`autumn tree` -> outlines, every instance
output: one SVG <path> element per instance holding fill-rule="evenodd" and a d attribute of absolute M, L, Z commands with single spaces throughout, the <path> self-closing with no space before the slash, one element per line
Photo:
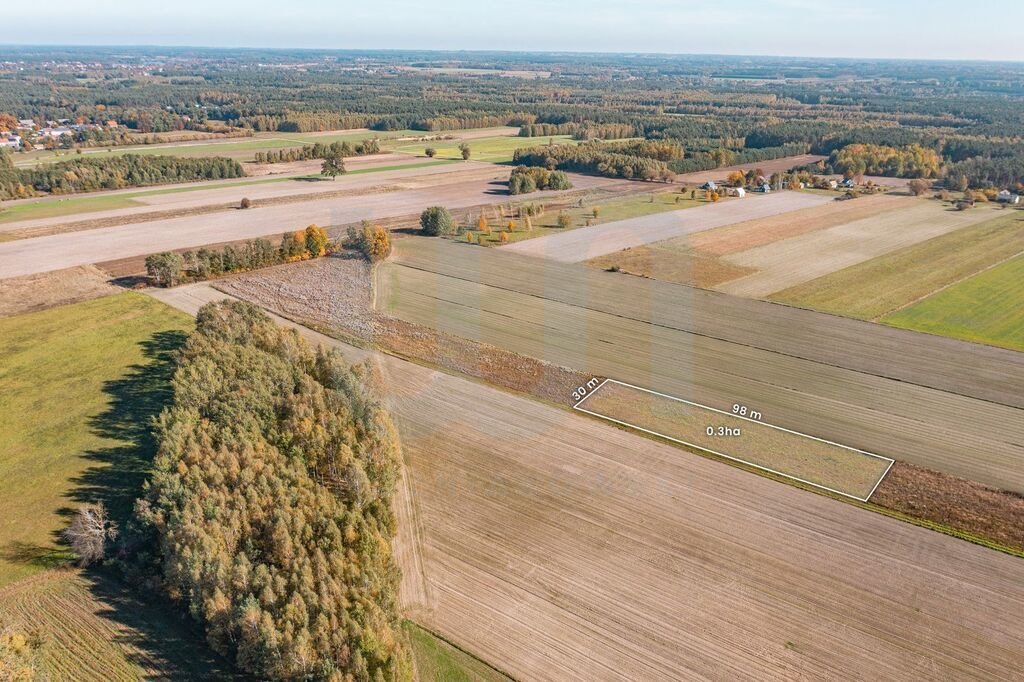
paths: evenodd
<path fill-rule="evenodd" d="M 364 221 L 359 228 L 352 227 L 348 228 L 348 238 L 345 245 L 360 252 L 369 262 L 374 263 L 384 259 L 391 253 L 391 244 L 389 231 L 379 224 L 374 224 Z"/>
<path fill-rule="evenodd" d="M 557 224 L 559 228 L 563 229 L 567 229 L 571 227 L 573 222 L 572 218 L 570 214 L 562 210 L 558 215 L 556 219 Z"/>
<path fill-rule="evenodd" d="M 458 147 L 460 151 L 463 160 L 469 160 L 471 156 L 471 148 L 467 143 L 463 142 Z"/>
<path fill-rule="evenodd" d="M 727 183 L 734 187 L 743 187 L 746 181 L 746 176 L 744 172 L 739 170 L 730 172 L 727 178 Z"/>
<path fill-rule="evenodd" d="M 312 224 L 307 227 L 303 233 L 303 239 L 306 250 L 310 257 L 316 258 L 325 255 L 330 241 L 329 236 L 324 228 Z"/>
<path fill-rule="evenodd" d="M 922 179 L 913 179 L 908 184 L 908 188 L 914 196 L 922 196 L 928 193 L 931 188 L 931 183 Z"/>
<path fill-rule="evenodd" d="M 430 158 L 434 158 L 436 156 L 437 152 L 435 148 L 431 147 L 427 147 L 425 150 L 425 155 Z"/>

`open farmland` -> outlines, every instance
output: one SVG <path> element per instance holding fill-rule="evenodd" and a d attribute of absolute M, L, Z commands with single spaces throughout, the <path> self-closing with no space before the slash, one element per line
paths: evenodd
<path fill-rule="evenodd" d="M 580 230 L 561 233 L 510 245 L 501 248 L 508 251 L 563 262 L 579 262 L 625 249 L 696 233 L 730 224 L 789 212 L 823 203 L 829 200 L 816 195 L 796 192 L 783 192 L 761 197 L 727 200 L 717 204 L 713 203 L 678 212 L 673 211 L 607 223 Z"/>
<path fill-rule="evenodd" d="M 915 304 L 883 318 L 884 323 L 893 326 L 1024 351 L 1024 256 L 1019 256 L 947 288 Z"/>
<path fill-rule="evenodd" d="M 857 318 L 877 320 L 883 316 L 1024 251 L 1024 218 L 1018 211 L 988 219 L 981 223 L 955 231 L 850 267 L 773 294 L 771 300 Z M 1007 299 L 1008 307 L 1014 307 L 1012 300 Z M 969 309 L 963 309 L 961 314 L 969 314 Z"/>
<path fill-rule="evenodd" d="M 0 243 L 0 279 L 170 250 L 278 234 L 314 223 L 324 226 L 342 225 L 360 221 L 407 216 L 413 221 L 425 207 L 438 204 L 454 209 L 507 202 L 509 196 L 503 191 L 508 172 L 490 165 L 476 164 L 461 172 L 436 174 L 407 180 L 413 188 L 385 187 L 350 195 L 260 206 L 258 194 L 250 192 L 257 206 L 248 210 L 229 210 L 199 215 L 168 218 Z M 622 181 L 574 175 L 575 190 L 611 186 Z M 204 193 L 186 193 L 185 205 L 210 200 Z M 345 186 L 340 182 L 313 183 L 323 192 L 322 185 Z M 565 194 L 556 192 L 538 193 L 537 199 Z"/>
<path fill-rule="evenodd" d="M 711 288 L 756 272 L 755 268 L 741 266 L 726 260 L 723 256 L 800 235 L 844 224 L 853 220 L 871 217 L 907 205 L 908 198 L 883 195 L 877 195 L 852 201 L 834 201 L 795 211 L 725 226 L 676 238 L 628 249 L 589 260 L 588 265 L 604 268 L 617 268 L 629 273 L 659 280 L 706 288 Z"/>
<path fill-rule="evenodd" d="M 712 407 L 725 408 L 738 402 L 756 407 L 773 424 L 846 445 L 1013 490 L 1023 491 L 1024 430 L 1018 386 L 1024 367 L 1024 358 L 1008 353 L 915 334 L 898 335 L 882 327 L 759 302 L 745 301 L 673 285 L 543 261 L 467 246 L 405 239 L 398 247 L 401 261 L 411 267 L 387 264 L 379 276 L 378 308 L 403 319 L 588 373 L 616 379 Z"/>
<path fill-rule="evenodd" d="M 993 210 L 987 207 L 969 211 L 957 211 L 939 202 L 918 200 L 899 210 L 782 240 L 726 256 L 724 260 L 737 266 L 755 269 L 756 273 L 719 285 L 718 290 L 735 295 L 760 298 L 871 259 L 983 221 L 994 216 Z"/>
<path fill-rule="evenodd" d="M 387 187 L 391 181 L 414 181 L 419 178 L 455 173 L 453 177 L 482 172 L 486 166 L 465 163 L 459 166 L 443 161 L 423 161 L 406 157 L 409 163 L 390 166 L 351 164 L 351 172 L 335 180 L 328 180 L 317 175 L 287 173 L 277 177 L 166 185 L 158 188 L 117 190 L 80 196 L 62 197 L 55 196 L 14 202 L 0 215 L 0 232 L 28 232 L 34 229 L 63 226 L 69 222 L 68 216 L 83 214 L 85 219 L 96 220 L 145 214 L 158 208 L 162 210 L 190 210 L 200 206 L 235 207 L 243 196 L 257 201 L 292 196 L 314 195 L 349 190 L 364 190 L 378 186 Z"/>
<path fill-rule="evenodd" d="M 868 678 L 1009 678 L 1024 662 L 1024 629 L 1014 614 L 1024 607 L 1023 568 L 1019 560 L 702 459 L 581 416 L 394 358 L 350 348 L 304 329 L 308 339 L 340 347 L 348 358 L 370 358 L 377 367 L 402 439 L 410 505 L 400 505 L 397 556 L 403 560 L 403 607 L 424 625 L 519 679 L 678 679 L 719 673 L 784 679 L 858 674 Z M 178 289 L 153 293 L 190 308 L 219 296 L 208 288 L 192 288 L 184 301 Z"/>

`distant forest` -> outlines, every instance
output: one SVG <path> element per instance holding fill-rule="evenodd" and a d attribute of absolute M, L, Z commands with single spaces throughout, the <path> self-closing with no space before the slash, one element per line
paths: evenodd
<path fill-rule="evenodd" d="M 1013 63 L 789 59 L 783 58 L 344 51 L 171 49 L 167 48 L 7 48 L 0 49 L 0 110 L 17 119 L 97 121 L 111 119 L 140 134 L 171 130 L 222 131 L 313 131 L 348 128 L 437 131 L 501 125 L 519 126 L 525 139 L 569 134 L 580 140 L 669 140 L 683 149 L 681 158 L 612 166 L 647 175 L 664 165 L 677 172 L 706 169 L 731 163 L 751 163 L 806 152 L 829 155 L 851 145 L 872 145 L 874 157 L 862 159 L 869 168 L 884 147 L 882 171 L 925 167 L 952 187 L 1015 187 L 1024 182 L 1024 65 Z M 931 171 L 931 158 L 920 150 L 934 152 L 941 168 Z M 521 70 L 537 72 L 537 78 L 516 77 Z M 584 166 L 593 162 L 575 159 L 573 165 Z M 544 141 L 524 141 L 524 149 Z"/>

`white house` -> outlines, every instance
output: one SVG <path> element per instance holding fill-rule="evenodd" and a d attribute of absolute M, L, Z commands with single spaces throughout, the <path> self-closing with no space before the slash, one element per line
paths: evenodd
<path fill-rule="evenodd" d="M 746 193 L 745 189 L 741 187 L 738 187 L 734 189 L 734 196 L 738 197 L 740 198 L 745 197 Z"/>
<path fill-rule="evenodd" d="M 20 149 L 22 143 L 20 135 L 2 135 L 0 138 L 0 147 L 5 147 L 15 149 Z"/>
<path fill-rule="evenodd" d="M 19 128 L 30 129 L 35 129 L 35 124 L 32 119 L 20 119 L 19 122 Z"/>
<path fill-rule="evenodd" d="M 1001 190 L 996 197 L 998 202 L 1002 202 L 1012 204 L 1018 204 L 1020 200 L 1020 196 L 1007 190 Z"/>
<path fill-rule="evenodd" d="M 828 183 L 829 187 L 834 190 L 838 188 L 838 182 L 835 180 L 829 180 Z"/>

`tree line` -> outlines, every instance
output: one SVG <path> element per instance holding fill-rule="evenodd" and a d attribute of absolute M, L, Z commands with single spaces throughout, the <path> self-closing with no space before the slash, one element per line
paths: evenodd
<path fill-rule="evenodd" d="M 518 149 L 514 152 L 513 161 L 516 165 L 531 166 L 538 166 L 551 170 L 561 170 L 600 175 L 607 177 L 669 182 L 675 176 L 665 162 L 657 159 L 631 154 L 618 153 L 604 144 L 595 142 L 576 145 L 567 144 L 542 146 Z"/>
<path fill-rule="evenodd" d="M 122 156 L 81 157 L 33 168 L 16 169 L 7 161 L 0 160 L 0 199 L 18 198 L 27 191 L 29 196 L 36 193 L 66 194 L 184 182 L 244 177 L 245 173 L 240 163 L 233 159 L 219 157 L 197 158 L 127 154 Z"/>
<path fill-rule="evenodd" d="M 509 192 L 513 195 L 525 194 L 540 190 L 568 190 L 573 186 L 567 174 L 562 171 L 550 171 L 546 168 L 538 166 L 529 167 L 525 166 L 518 166 L 512 170 L 509 182 Z"/>
<path fill-rule="evenodd" d="M 374 138 L 354 143 L 348 141 L 334 142 L 328 144 L 318 143 L 297 148 L 263 152 L 255 152 L 254 162 L 269 164 L 320 159 L 376 154 L 381 152 L 379 139 Z"/>
<path fill-rule="evenodd" d="M 207 279 L 227 274 L 243 272 L 279 264 L 316 258 L 330 254 L 335 248 L 326 230 L 314 224 L 302 230 L 284 233 L 279 245 L 275 247 L 268 239 L 250 240 L 239 246 L 228 245 L 220 249 L 203 248 L 195 251 L 155 253 L 147 257 L 145 262 L 147 273 L 153 282 L 161 286 L 173 286 L 181 282 Z"/>
<path fill-rule="evenodd" d="M 200 308 L 195 330 L 179 354 L 172 382 L 173 400 L 156 421 L 157 453 L 144 497 L 136 503 L 131 542 L 149 584 L 166 593 L 203 626 L 211 646 L 246 673 L 270 680 L 411 680 L 413 668 L 401 634 L 397 599 L 400 573 L 390 548 L 396 529 L 393 496 L 399 475 L 400 455 L 395 429 L 387 412 L 365 387 L 369 367 L 347 365 L 337 351 L 312 350 L 296 332 L 279 327 L 260 309 L 248 303 L 223 301 Z"/>

